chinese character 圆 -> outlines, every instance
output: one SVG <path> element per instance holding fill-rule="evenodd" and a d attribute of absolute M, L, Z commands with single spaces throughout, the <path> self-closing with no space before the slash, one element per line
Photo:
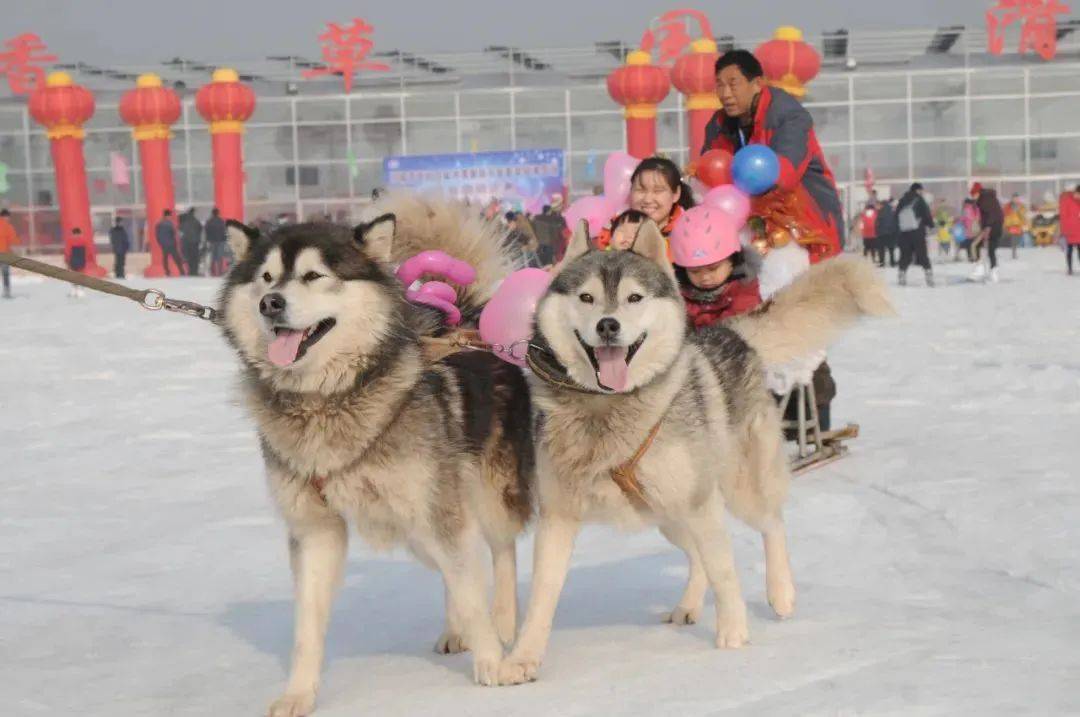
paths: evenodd
<path fill-rule="evenodd" d="M 14 94 L 28 94 L 38 87 L 44 85 L 45 77 L 45 69 L 36 63 L 53 63 L 58 59 L 55 55 L 42 54 L 47 48 L 37 35 L 30 33 L 24 33 L 4 42 L 5 52 L 0 52 L 0 72 L 6 76 L 10 91 Z"/>
<path fill-rule="evenodd" d="M 998 0 L 997 4 L 986 13 L 988 38 L 988 49 L 991 54 L 999 55 L 1003 52 L 1005 40 L 1004 33 L 1007 27 L 1022 20 L 1019 48 L 1021 55 L 1031 50 L 1038 54 L 1045 60 L 1051 60 L 1056 55 L 1057 45 L 1057 31 L 1056 16 L 1065 14 L 1071 11 L 1069 7 L 1054 0 Z"/>
<path fill-rule="evenodd" d="M 344 27 L 336 23 L 328 23 L 328 30 L 317 38 L 323 42 L 322 55 L 326 67 L 305 71 L 302 76 L 308 78 L 322 75 L 340 73 L 343 77 L 346 94 L 351 91 L 354 72 L 359 70 L 388 71 L 391 67 L 381 63 L 365 62 L 366 57 L 374 47 L 374 41 L 369 37 L 375 28 L 359 18 L 354 18 L 351 25 Z"/>
<path fill-rule="evenodd" d="M 692 40 L 687 30 L 687 20 L 695 21 L 699 27 L 702 37 L 711 39 L 712 35 L 710 23 L 702 11 L 689 9 L 667 11 L 658 18 L 659 22 L 655 29 L 647 30 L 643 36 L 641 49 L 649 52 L 658 44 L 658 64 L 665 65 L 677 59 L 690 44 Z"/>

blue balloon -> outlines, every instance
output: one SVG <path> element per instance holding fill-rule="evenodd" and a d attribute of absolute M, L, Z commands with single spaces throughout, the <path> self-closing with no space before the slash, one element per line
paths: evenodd
<path fill-rule="evenodd" d="M 754 196 L 760 195 L 770 190 L 775 186 L 780 174 L 780 164 L 775 152 L 765 145 L 757 144 L 752 144 L 744 147 L 735 154 L 731 169 L 733 184 L 745 193 Z"/>
<path fill-rule="evenodd" d="M 957 223 L 951 227 L 951 234 L 953 238 L 957 243 L 962 244 L 966 239 L 966 231 L 964 225 Z"/>

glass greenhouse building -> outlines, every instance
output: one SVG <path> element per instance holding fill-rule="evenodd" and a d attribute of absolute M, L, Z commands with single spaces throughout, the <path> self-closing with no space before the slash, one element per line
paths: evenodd
<path fill-rule="evenodd" d="M 605 155 L 624 146 L 623 110 L 608 97 L 604 79 L 632 47 L 600 41 L 592 47 L 546 50 L 490 47 L 481 52 L 423 56 L 399 51 L 381 53 L 394 71 L 358 78 L 350 95 L 341 94 L 341 78 L 303 80 L 302 71 L 319 64 L 293 56 L 229 62 L 255 90 L 259 100 L 244 137 L 247 217 L 251 220 L 284 214 L 301 219 L 328 215 L 345 221 L 383 183 L 384 156 L 560 147 L 565 153 L 565 183 L 572 196 L 587 194 L 600 182 Z M 865 171 L 871 170 L 879 186 L 895 193 L 914 180 L 956 205 L 973 179 L 999 188 L 1002 197 L 1017 192 L 1033 204 L 1080 180 L 1080 42 L 1072 36 L 1079 22 L 1058 24 L 1059 54 L 1050 62 L 1033 55 L 987 55 L 985 33 L 954 28 L 878 33 L 838 32 L 810 39 L 825 61 L 820 75 L 809 84 L 805 102 L 850 211 L 862 199 Z M 92 213 L 99 242 L 116 215 L 139 220 L 143 211 L 136 146 L 116 110 L 121 95 L 141 72 L 156 71 L 182 95 L 183 111 L 171 144 L 177 207 L 195 206 L 205 218 L 213 201 L 209 132 L 194 106 L 194 92 L 207 81 L 214 64 L 180 58 L 152 67 L 101 68 L 79 63 L 61 67 L 95 94 L 98 109 L 87 125 L 85 148 Z M 48 140 L 26 111 L 24 99 L 0 99 L 0 162 L 6 165 L 7 190 L 0 198 L 33 250 L 59 247 L 59 221 Z M 685 165 L 688 128 L 681 95 L 673 89 L 658 110 L 659 151 Z M 112 153 L 122 153 L 132 168 L 130 186 L 115 186 L 109 166 Z M 720 45 L 754 47 L 758 42 L 719 38 Z"/>

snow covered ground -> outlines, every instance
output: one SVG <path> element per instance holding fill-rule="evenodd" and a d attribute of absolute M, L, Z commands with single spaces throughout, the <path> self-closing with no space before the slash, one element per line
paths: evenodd
<path fill-rule="evenodd" d="M 712 609 L 702 625 L 680 628 L 661 624 L 658 616 L 676 602 L 686 570 L 681 555 L 654 533 L 625 536 L 605 527 L 590 528 L 580 537 L 540 682 L 517 688 L 483 689 L 470 685 L 467 656 L 440 657 L 430 651 L 443 622 L 439 579 L 401 554 L 376 554 L 355 541 L 331 628 L 318 715 L 455 713 L 464 715 L 921 714 L 1078 714 L 1080 706 L 1080 277 L 1067 277 L 1057 249 L 1023 251 L 1019 260 L 1003 259 L 1001 285 L 963 284 L 966 265 L 940 265 L 938 289 L 926 290 L 913 272 L 913 286 L 894 292 L 901 318 L 864 324 L 831 351 L 839 387 L 833 422 L 858 421 L 864 430 L 850 457 L 796 480 L 787 515 L 800 606 L 792 621 L 775 621 L 765 603 L 762 552 L 756 534 L 736 527 L 736 557 L 750 611 L 751 645 L 733 652 L 712 648 Z M 213 327 L 189 318 L 147 313 L 122 300 L 98 295 L 70 301 L 62 284 L 33 282 L 17 284 L 17 300 L 0 303 L 0 684 L 4 715 L 258 715 L 283 685 L 290 648 L 292 611 L 285 538 L 266 497 L 254 434 L 232 397 L 234 361 Z M 167 283 L 177 297 L 210 300 L 215 285 L 206 279 Z M 529 586 L 531 539 L 520 546 L 522 595 Z"/>

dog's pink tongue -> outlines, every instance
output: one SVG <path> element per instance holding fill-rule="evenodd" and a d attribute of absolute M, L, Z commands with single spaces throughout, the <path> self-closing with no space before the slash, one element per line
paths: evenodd
<path fill-rule="evenodd" d="M 626 363 L 627 347 L 616 347 L 604 346 L 595 348 L 594 352 L 599 366 L 599 380 L 602 385 L 614 391 L 622 391 L 628 383 L 628 364 Z"/>
<path fill-rule="evenodd" d="M 268 346 L 268 358 L 275 366 L 284 367 L 293 363 L 296 359 L 298 351 L 304 335 L 303 330 L 281 330 Z"/>

